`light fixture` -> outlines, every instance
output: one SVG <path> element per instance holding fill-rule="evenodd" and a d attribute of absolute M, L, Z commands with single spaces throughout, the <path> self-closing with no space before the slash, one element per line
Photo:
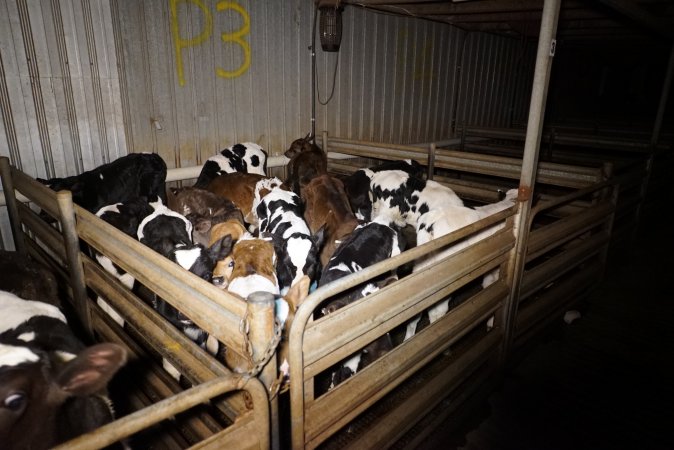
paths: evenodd
<path fill-rule="evenodd" d="M 320 40 L 323 51 L 328 52 L 338 52 L 341 41 L 342 31 L 342 22 L 341 13 L 342 9 L 339 5 L 339 0 L 320 0 L 318 3 L 318 9 L 320 14 L 319 29 Z"/>

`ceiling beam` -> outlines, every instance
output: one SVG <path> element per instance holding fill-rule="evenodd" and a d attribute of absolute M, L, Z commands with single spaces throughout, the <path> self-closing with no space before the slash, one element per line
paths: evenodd
<path fill-rule="evenodd" d="M 599 0 L 599 2 L 626 16 L 656 33 L 671 40 L 674 40 L 674 28 L 650 13 L 634 1 L 618 0 Z"/>
<path fill-rule="evenodd" d="M 542 11 L 543 1 L 539 0 L 511 0 L 507 1 L 499 0 L 484 0 L 458 3 L 446 1 L 442 2 L 406 2 L 402 3 L 389 1 L 385 2 L 378 0 L 350 0 L 344 2 L 355 6 L 372 7 L 390 12 L 395 12 L 417 16 L 445 15 L 464 14 L 495 13 L 517 12 L 526 11 Z M 582 3 L 575 0 L 565 1 L 564 8 L 577 8 L 582 7 Z"/>
<path fill-rule="evenodd" d="M 523 12 L 491 13 L 450 15 L 446 16 L 439 16 L 436 18 L 451 22 L 471 23 L 474 22 L 490 22 L 494 23 L 503 22 L 527 22 L 540 20 L 541 16 L 541 11 L 527 11 Z M 601 19 L 605 16 L 588 9 L 574 9 L 572 10 L 564 10 L 560 11 L 559 21 L 570 20 L 578 20 Z"/>

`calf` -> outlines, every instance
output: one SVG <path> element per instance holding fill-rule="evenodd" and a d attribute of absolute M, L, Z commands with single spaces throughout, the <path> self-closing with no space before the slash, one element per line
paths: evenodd
<path fill-rule="evenodd" d="M 13 448 L 46 449 L 99 427 L 113 420 L 114 415 L 106 388 L 109 381 L 126 362 L 126 350 L 118 345 L 107 343 L 86 347 L 70 328 L 64 315 L 52 297 L 53 291 L 51 286 L 45 289 L 38 288 L 30 293 L 37 297 L 23 298 L 4 289 L 14 283 L 35 287 L 34 271 L 20 264 L 27 259 L 12 252 L 2 252 L 1 261 L 6 269 L 12 261 L 15 265 L 3 274 L 0 284 L 0 349 L 0 442 Z M 30 260 L 31 268 L 40 267 L 37 262 Z M 46 294 L 48 302 L 33 299 L 40 299 Z M 49 272 L 46 268 L 41 267 L 41 273 Z"/>
<path fill-rule="evenodd" d="M 327 174 L 327 154 L 319 147 L 315 144 L 311 142 L 311 138 L 310 133 L 304 138 L 297 139 L 291 143 L 289 149 L 283 154 L 291 160 L 287 163 L 288 175 L 285 183 L 299 196 L 301 187 L 307 184 L 313 178 L 323 174 Z"/>
<path fill-rule="evenodd" d="M 312 233 L 317 233 L 322 227 L 324 231 L 324 243 L 320 255 L 320 262 L 325 267 L 337 247 L 358 225 L 358 221 L 350 208 L 342 181 L 327 174 L 318 176 L 302 187 L 301 196 L 305 204 L 304 217 Z"/>
<path fill-rule="evenodd" d="M 97 211 L 104 206 L 126 201 L 132 198 L 144 196 L 149 198 L 158 197 L 166 203 L 165 184 L 167 169 L 166 164 L 159 155 L 148 153 L 131 153 L 114 161 L 78 175 L 63 178 L 37 179 L 55 191 L 68 190 L 72 192 L 73 202 L 93 213 Z"/>
<path fill-rule="evenodd" d="M 39 298 L 46 303 L 59 307 L 61 305 L 57 280 L 53 272 L 49 270 L 43 265 L 38 263 L 31 258 L 12 251 L 0 250 L 0 289 L 14 294 L 22 298 L 30 299 Z"/>
<path fill-rule="evenodd" d="M 281 180 L 275 177 L 268 177 L 256 174 L 234 173 L 220 175 L 208 183 L 205 189 L 217 195 L 230 201 L 242 212 L 245 222 L 251 225 L 252 230 L 257 228 L 257 220 L 253 211 L 253 204 L 256 198 L 260 198 L 267 194 L 270 190 L 276 187 L 283 186 Z"/>
<path fill-rule="evenodd" d="M 204 189 L 189 187 L 168 190 L 168 208 L 183 215 L 193 224 L 192 240 L 207 247 L 212 243 L 211 234 L 214 225 L 225 222 L 238 222 L 243 226 L 244 220 L 241 212 L 232 201 Z"/>
<path fill-rule="evenodd" d="M 109 381 L 126 361 L 126 354 L 122 347 L 112 344 L 99 344 L 81 350 L 69 361 L 62 361 L 55 355 L 21 343 L 10 344 L 0 343 L 0 402 L 3 406 L 0 411 L 0 441 L 14 448 L 47 449 L 85 433 L 92 431 L 114 420 L 114 413 L 109 405 L 107 397 L 99 393 L 105 390 Z"/>
<path fill-rule="evenodd" d="M 366 221 L 371 221 L 372 201 L 370 197 L 370 192 L 371 174 L 378 172 L 393 170 L 401 170 L 405 172 L 410 176 L 417 179 L 423 179 L 424 173 L 423 166 L 414 160 L 408 159 L 397 161 L 389 161 L 367 169 L 359 169 L 347 177 L 343 180 L 345 191 L 348 197 L 350 205 L 357 218 Z"/>
<path fill-rule="evenodd" d="M 226 236 L 207 248 L 200 244 L 178 245 L 172 248 L 167 248 L 163 250 L 166 257 L 197 276 L 210 283 L 213 279 L 213 272 L 217 262 L 225 259 L 232 249 L 232 240 L 230 236 Z M 164 300 L 156 296 L 152 296 L 152 305 L 160 314 L 197 344 L 206 349 L 212 354 L 216 354 L 218 350 L 218 342 L 209 337 L 208 333 L 195 325 L 191 319 Z"/>
<path fill-rule="evenodd" d="M 105 206 L 97 211 L 96 215 L 116 228 L 133 238 L 136 239 L 139 224 L 148 216 L 155 211 L 145 197 L 131 199 L 127 201 Z M 116 264 L 108 257 L 98 252 L 94 251 L 95 258 L 100 265 L 109 273 L 119 280 L 123 285 L 132 290 L 135 284 L 135 278 L 130 274 Z M 114 308 L 111 307 L 100 295 L 97 299 L 97 304 L 117 323 L 121 326 L 124 326 L 125 321 Z"/>
<path fill-rule="evenodd" d="M 169 209 L 160 203 L 153 204 L 154 212 L 145 218 L 138 227 L 137 236 L 139 241 L 194 274 L 210 283 L 213 278 L 213 271 L 218 261 L 225 259 L 232 249 L 232 240 L 230 235 L 215 242 L 207 248 L 200 244 L 194 244 L 191 239 L 192 224 L 182 215 Z M 151 295 L 151 300 L 153 307 L 175 326 L 198 344 L 202 346 L 207 346 L 208 334 L 196 326 L 190 319 L 160 298 Z M 209 351 L 216 351 L 210 346 Z"/>
<path fill-rule="evenodd" d="M 262 239 L 253 237 L 250 233 L 246 233 L 233 245 L 231 253 L 225 258 L 221 267 L 223 271 L 214 273 L 214 277 L 221 278 L 219 286 L 245 299 L 252 293 L 256 291 L 270 292 L 275 295 L 280 295 L 280 290 L 275 268 L 276 264 L 276 256 L 271 239 Z"/>
<path fill-rule="evenodd" d="M 418 218 L 427 212 L 450 206 L 463 207 L 463 202 L 450 188 L 431 180 L 426 181 L 412 176 L 403 171 L 397 170 L 374 172 L 364 169 L 370 180 L 372 203 L 372 219 L 379 218 L 402 227 L 407 224 L 417 226 Z"/>
<path fill-rule="evenodd" d="M 473 208 L 461 206 L 450 205 L 445 207 L 429 210 L 420 216 L 416 225 L 417 233 L 417 244 L 422 244 L 443 236 L 486 217 L 513 206 L 517 198 L 517 189 L 511 189 L 506 193 L 505 198 L 498 202 Z M 449 247 L 434 252 L 417 261 L 413 270 L 420 271 L 457 252 L 464 248 L 497 232 L 504 225 L 498 224 L 481 231 Z M 450 297 L 438 303 L 428 310 L 429 323 L 433 323 L 445 314 L 449 309 Z M 498 268 L 484 275 L 482 282 L 482 288 L 486 287 L 498 280 Z M 408 339 L 415 334 L 419 316 L 408 325 L 404 340 Z"/>
<path fill-rule="evenodd" d="M 257 144 L 250 142 L 236 144 L 223 150 L 218 154 L 207 159 L 195 184 L 194 187 L 203 188 L 207 186 L 210 181 L 224 173 L 232 173 L 236 172 L 256 174 L 266 176 L 266 166 L 267 154 L 265 150 Z"/>
<path fill-rule="evenodd" d="M 323 243 L 323 227 L 313 236 L 303 216 L 301 201 L 298 194 L 275 187 L 262 198 L 256 198 L 254 211 L 258 221 L 260 234 L 271 236 L 277 257 L 276 270 L 282 295 L 286 294 L 292 285 L 298 281 L 306 274 L 312 282 L 316 280 L 320 271 L 319 267 L 318 254 Z"/>
<path fill-rule="evenodd" d="M 143 219 L 138 226 L 136 234 L 138 240 L 142 243 L 161 254 L 166 255 L 167 251 L 179 245 L 186 245 L 192 243 L 192 231 L 193 227 L 190 221 L 186 217 L 181 214 L 171 210 L 159 201 L 159 202 L 150 203 L 154 211 Z"/>
<path fill-rule="evenodd" d="M 384 223 L 374 221 L 359 225 L 339 246 L 323 270 L 318 283 L 319 287 L 339 279 L 401 253 L 404 248 L 404 242 L 399 231 Z M 376 291 L 383 285 L 388 284 L 391 280 L 391 274 L 384 274 L 375 280 L 354 287 L 341 294 L 338 299 L 334 299 L 320 310 L 323 316 L 368 294 Z"/>
<path fill-rule="evenodd" d="M 401 253 L 404 246 L 399 232 L 385 223 L 371 222 L 357 227 L 337 249 L 334 255 L 324 269 L 319 282 L 319 287 L 325 285 L 384 260 Z M 319 378 L 319 391 L 327 391 L 351 376 L 393 348 L 390 335 L 388 333 L 369 344 L 365 348 L 328 370 L 328 375 Z M 345 291 L 322 306 L 319 314 L 326 315 L 384 287 L 397 279 L 393 273 L 386 273 L 374 279 Z"/>

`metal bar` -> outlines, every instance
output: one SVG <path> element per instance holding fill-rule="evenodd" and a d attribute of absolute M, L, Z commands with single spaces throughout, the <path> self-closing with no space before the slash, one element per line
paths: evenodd
<path fill-rule="evenodd" d="M 22 224 L 30 231 L 39 238 L 41 244 L 43 244 L 60 259 L 59 263 L 65 266 L 65 262 L 67 258 L 64 246 L 63 238 L 57 229 L 49 225 L 32 211 L 27 205 L 20 203 L 18 207 L 20 214 Z"/>
<path fill-rule="evenodd" d="M 428 154 L 427 173 L 427 179 L 429 180 L 433 180 L 434 174 L 435 159 L 436 145 L 435 143 L 431 143 L 429 146 Z"/>
<path fill-rule="evenodd" d="M 516 234 L 516 244 L 512 277 L 508 282 L 512 289 L 505 317 L 505 342 L 502 350 L 501 361 L 505 361 L 510 352 L 514 335 L 514 329 L 516 321 L 519 293 L 521 286 L 528 239 L 533 187 L 536 180 L 536 173 L 547 93 L 554 50 L 556 32 L 561 0 L 544 0 L 534 76 L 521 174 L 518 200 L 519 206 L 519 214 L 516 218 L 515 230 Z"/>
<path fill-rule="evenodd" d="M 85 330 L 89 336 L 93 336 L 91 311 L 88 300 L 80 252 L 80 245 L 72 196 L 71 191 L 61 191 L 56 194 L 57 205 L 59 210 L 61 226 L 67 258 L 67 266 L 70 277 L 70 282 L 73 295 L 74 306 L 78 314 L 80 320 Z"/>
<path fill-rule="evenodd" d="M 494 265 L 482 266 L 508 252 L 513 246 L 512 237 L 506 232 L 493 235 L 439 263 L 427 269 L 408 275 L 409 280 L 402 284 L 415 285 L 407 288 L 395 284 L 367 296 L 366 301 L 359 301 L 338 310 L 306 327 L 304 337 L 304 350 L 305 368 L 322 358 L 326 358 L 316 370 L 307 370 L 308 376 L 339 361 L 392 328 L 405 322 L 451 293 L 443 291 L 446 286 L 453 286 L 455 290 L 471 280 L 479 277 L 493 268 Z M 370 336 L 368 330 L 378 330 L 375 336 Z M 458 280 L 462 282 L 457 285 L 452 284 Z M 428 297 L 431 301 L 423 301 Z M 439 298 L 435 299 L 437 292 Z"/>
<path fill-rule="evenodd" d="M 235 390 L 245 390 L 251 395 L 255 410 L 267 418 L 263 421 L 268 423 L 269 415 L 266 406 L 266 389 L 257 379 L 240 376 L 228 376 L 211 380 L 149 406 L 126 416 L 86 434 L 55 447 L 55 450 L 92 450 L 101 448 L 116 442 L 163 420 L 169 419 L 173 416 L 220 395 Z M 260 448 L 269 448 L 269 433 L 262 429 L 258 430 L 260 441 Z"/>
<path fill-rule="evenodd" d="M 254 292 L 248 297 L 247 302 L 248 314 L 250 326 L 249 334 L 252 347 L 252 355 L 254 362 L 264 358 L 269 345 L 273 341 L 274 333 L 274 312 L 275 300 L 273 294 L 266 292 Z M 274 397 L 270 405 L 271 426 L 271 449 L 276 450 L 280 448 L 279 434 L 278 407 L 278 397 Z M 264 367 L 258 377 L 268 390 L 273 384 L 277 377 L 278 371 L 276 356 L 274 354 Z"/>
<path fill-rule="evenodd" d="M 475 382 L 481 383 L 485 381 L 483 376 L 478 376 L 476 380 L 474 376 L 494 355 L 502 335 L 494 331 L 476 344 L 473 351 L 462 354 L 450 365 L 419 387 L 415 394 L 410 396 L 402 403 L 396 406 L 364 433 L 357 436 L 353 441 L 349 442 L 345 448 L 356 450 L 366 448 L 388 448 L 394 445 L 396 440 L 430 410 L 450 394 L 460 388 L 459 398 L 465 389 L 471 389 Z M 464 403 L 457 399 L 449 407 L 453 409 Z M 471 387 L 461 385 L 470 378 Z"/>
<path fill-rule="evenodd" d="M 156 401 L 173 396 L 183 390 L 175 379 L 168 375 L 160 365 L 151 363 L 154 357 L 143 348 L 109 316 L 96 305 L 92 307 L 94 328 L 97 340 L 117 343 L 126 347 L 129 355 L 128 359 L 131 363 L 130 372 L 126 376 L 134 378 L 133 388 L 125 392 L 129 394 L 139 391 Z M 190 435 L 187 440 L 194 441 L 209 438 L 218 430 L 222 429 L 222 424 L 216 421 L 209 413 L 199 413 L 176 417 L 176 425 L 184 432 L 185 427 Z M 147 401 L 133 410 L 138 410 L 152 404 L 152 400 Z M 142 367 L 138 367 L 131 361 L 143 361 Z M 236 417 L 235 415 L 230 416 L 225 413 L 232 423 Z M 173 430 L 167 430 L 172 434 Z M 196 385 L 201 383 L 191 383 Z M 163 435 L 161 439 L 165 439 Z"/>
<path fill-rule="evenodd" d="M 23 194 L 39 207 L 53 217 L 57 218 L 59 214 L 56 198 L 56 192 L 44 185 L 38 182 L 33 178 L 14 168 L 12 171 L 12 177 L 14 184 L 16 190 Z"/>
<path fill-rule="evenodd" d="M 18 211 L 16 196 L 9 158 L 5 157 L 0 157 L 0 174 L 2 181 L 3 192 L 7 203 L 8 213 L 12 230 L 12 235 L 16 251 L 26 257 L 27 252 Z"/>
<path fill-rule="evenodd" d="M 337 386 L 315 401 L 307 410 L 306 433 L 311 448 L 346 424 L 431 361 L 446 349 L 457 342 L 477 325 L 491 315 L 508 291 L 502 284 L 501 289 L 477 294 L 473 300 L 465 302 L 419 333 L 415 337 L 396 347 L 369 366 Z M 466 351 L 464 363 L 469 365 L 485 356 L 483 345 L 477 344 L 474 349 Z M 488 347 L 493 348 L 502 337 L 500 332 L 496 331 L 487 336 Z M 463 366 L 451 364 L 454 370 Z M 340 410 L 340 414 L 333 413 Z"/>
<path fill-rule="evenodd" d="M 401 254 L 354 273 L 332 283 L 320 287 L 308 296 L 296 312 L 289 334 L 289 360 L 291 376 L 290 381 L 291 424 L 291 437 L 292 447 L 297 449 L 305 447 L 305 402 L 304 369 L 305 365 L 304 356 L 304 338 L 305 330 L 311 318 L 316 307 L 325 299 L 401 265 L 416 259 L 453 243 L 512 215 L 514 211 L 514 207 L 500 212 L 441 237 L 406 251 Z"/>
<path fill-rule="evenodd" d="M 219 289 L 190 273 L 166 258 L 150 249 L 89 212 L 77 207 L 78 227 L 79 235 L 95 249 L 105 255 L 170 304 L 190 317 L 196 325 L 205 330 L 229 347 L 237 349 L 242 348 L 243 336 L 233 330 L 239 330 L 239 324 L 246 311 L 246 306 L 244 301 Z"/>

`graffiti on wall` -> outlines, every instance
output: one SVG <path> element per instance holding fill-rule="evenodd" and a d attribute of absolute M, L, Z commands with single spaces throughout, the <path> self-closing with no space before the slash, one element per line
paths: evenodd
<path fill-rule="evenodd" d="M 233 45 L 239 47 L 243 55 L 241 65 L 233 70 L 229 70 L 219 67 L 214 68 L 215 74 L 222 78 L 235 78 L 241 76 L 249 69 L 251 62 L 250 44 L 245 38 L 250 32 L 250 17 L 247 11 L 238 3 L 230 1 L 218 1 L 215 5 L 215 12 L 205 5 L 204 0 L 169 0 L 170 6 L 171 33 L 175 50 L 177 74 L 180 86 L 185 86 L 183 63 L 183 50 L 191 47 L 200 46 L 212 38 L 214 13 L 218 14 L 227 11 L 233 11 L 241 16 L 243 22 L 240 28 L 231 32 L 221 32 L 220 39 L 227 45 Z M 184 37 L 180 27 L 178 7 L 182 2 L 187 7 L 197 7 L 203 18 L 203 27 L 197 35 L 190 37 Z"/>

